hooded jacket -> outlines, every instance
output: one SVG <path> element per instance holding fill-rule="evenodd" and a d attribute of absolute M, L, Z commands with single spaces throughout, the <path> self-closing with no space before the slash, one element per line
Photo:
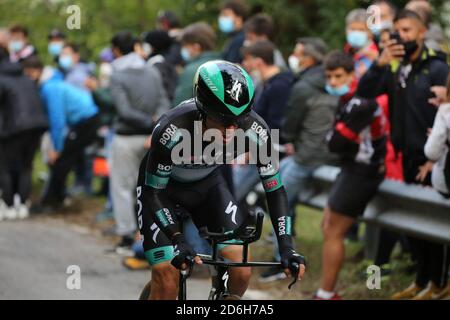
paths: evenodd
<path fill-rule="evenodd" d="M 4 61 L 0 63 L 0 138 L 6 138 L 25 131 L 34 130 L 40 130 L 44 131 L 48 127 L 48 123 L 45 111 L 41 102 L 38 89 L 35 83 L 23 74 L 21 64 Z"/>
<path fill-rule="evenodd" d="M 114 128 L 117 134 L 126 135 L 144 135 L 151 134 L 153 129 L 154 119 L 160 116 L 168 110 L 170 105 L 165 91 L 163 87 L 161 76 L 156 68 L 146 65 L 145 60 L 135 53 L 131 53 L 112 61 L 113 73 L 111 77 L 111 94 L 116 110 L 116 117 L 114 123 Z"/>
<path fill-rule="evenodd" d="M 330 95 L 325 92 L 325 72 L 322 66 L 314 66 L 302 72 L 299 76 L 299 80 L 294 84 L 289 102 L 285 114 L 285 120 L 282 130 L 282 136 L 285 141 L 295 144 L 296 153 L 295 158 L 298 163 L 307 166 L 316 166 L 330 162 L 333 157 L 328 150 L 326 139 L 326 135 L 332 130 L 339 99 Z"/>

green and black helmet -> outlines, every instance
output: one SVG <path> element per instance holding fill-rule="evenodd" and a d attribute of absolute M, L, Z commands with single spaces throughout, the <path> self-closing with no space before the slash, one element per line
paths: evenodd
<path fill-rule="evenodd" d="M 229 62 L 217 60 L 208 62 L 200 66 L 194 80 L 194 95 L 197 107 L 202 113 L 224 124 L 234 123 L 249 113 L 252 109 L 254 98 L 254 88 L 253 81 L 245 70 L 235 64 Z"/>

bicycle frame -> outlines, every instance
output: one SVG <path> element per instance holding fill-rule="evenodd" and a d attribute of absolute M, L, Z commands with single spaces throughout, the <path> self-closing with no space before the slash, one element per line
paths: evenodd
<path fill-rule="evenodd" d="M 214 267 L 215 273 L 212 278 L 218 281 L 213 281 L 213 285 L 209 298 L 212 299 L 216 294 L 216 290 L 221 288 L 213 287 L 219 283 L 223 284 L 220 268 L 229 269 L 227 268 L 244 267 L 280 267 L 282 263 L 268 262 L 248 262 L 249 249 L 249 245 L 259 240 L 261 236 L 264 216 L 262 212 L 255 215 L 250 214 L 248 219 L 256 220 L 255 226 L 251 226 L 247 224 L 248 221 L 244 222 L 242 226 L 232 232 L 220 233 L 210 233 L 206 228 L 200 229 L 200 234 L 206 239 L 210 240 L 213 252 L 211 256 L 207 255 L 199 255 L 203 262 L 203 264 Z M 219 260 L 219 245 L 224 244 L 230 244 L 229 241 L 234 239 L 239 241 L 242 243 L 233 243 L 233 245 L 243 246 L 243 255 L 241 263 L 233 262 L 228 262 Z M 186 281 L 190 276 L 194 266 L 192 263 L 186 271 L 180 271 L 179 290 L 178 299 L 181 301 L 186 300 L 187 292 Z M 296 277 L 289 287 L 290 288 L 297 281 Z"/>

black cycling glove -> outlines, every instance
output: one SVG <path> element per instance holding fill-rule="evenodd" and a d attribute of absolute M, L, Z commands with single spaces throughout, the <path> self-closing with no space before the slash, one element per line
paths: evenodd
<path fill-rule="evenodd" d="M 283 268 L 288 268 L 293 274 L 297 273 L 300 269 L 300 265 L 302 265 L 302 264 L 306 266 L 306 261 L 304 257 L 291 248 L 285 248 L 287 249 L 282 249 L 280 250 L 281 258 L 281 263 Z"/>
<path fill-rule="evenodd" d="M 186 241 L 182 234 L 176 234 L 173 239 L 172 242 L 174 246 L 174 254 L 175 256 L 171 262 L 174 267 L 181 270 L 183 263 L 190 264 L 197 255 L 195 251 Z"/>

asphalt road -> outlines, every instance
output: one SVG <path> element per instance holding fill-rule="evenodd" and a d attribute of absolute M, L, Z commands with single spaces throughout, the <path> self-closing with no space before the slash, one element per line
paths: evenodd
<path fill-rule="evenodd" d="M 24 221 L 6 222 L 0 222 L 0 300 L 18 299 L 23 300 L 33 299 L 42 300 L 77 300 L 81 299 L 94 300 L 136 300 L 143 288 L 150 278 L 150 271 L 131 272 L 122 266 L 120 257 L 104 253 L 112 246 L 98 239 L 87 229 L 58 220 L 38 218 Z M 203 300 L 207 298 L 210 288 L 210 279 L 190 279 L 188 283 L 188 299 Z M 80 289 L 68 289 L 67 284 L 68 278 L 72 279 L 73 273 L 67 273 L 69 266 L 78 266 L 80 273 Z M 249 290 L 244 299 L 268 299 L 268 295 L 262 292 Z M 69 285 L 77 282 L 69 281 Z"/>
<path fill-rule="evenodd" d="M 59 300 L 74 299 L 115 299 L 136 300 L 150 277 L 150 271 L 134 272 L 126 270 L 122 265 L 119 257 L 104 254 L 110 245 L 102 243 L 84 229 L 56 221 L 35 219 L 26 221 L 8 222 L 0 222 L 0 299 L 55 299 Z M 205 299 L 209 291 L 209 280 L 189 280 L 189 299 Z M 72 265 L 79 266 L 81 290 L 69 290 L 66 285 L 67 279 L 73 274 L 67 274 L 67 268 Z"/>

